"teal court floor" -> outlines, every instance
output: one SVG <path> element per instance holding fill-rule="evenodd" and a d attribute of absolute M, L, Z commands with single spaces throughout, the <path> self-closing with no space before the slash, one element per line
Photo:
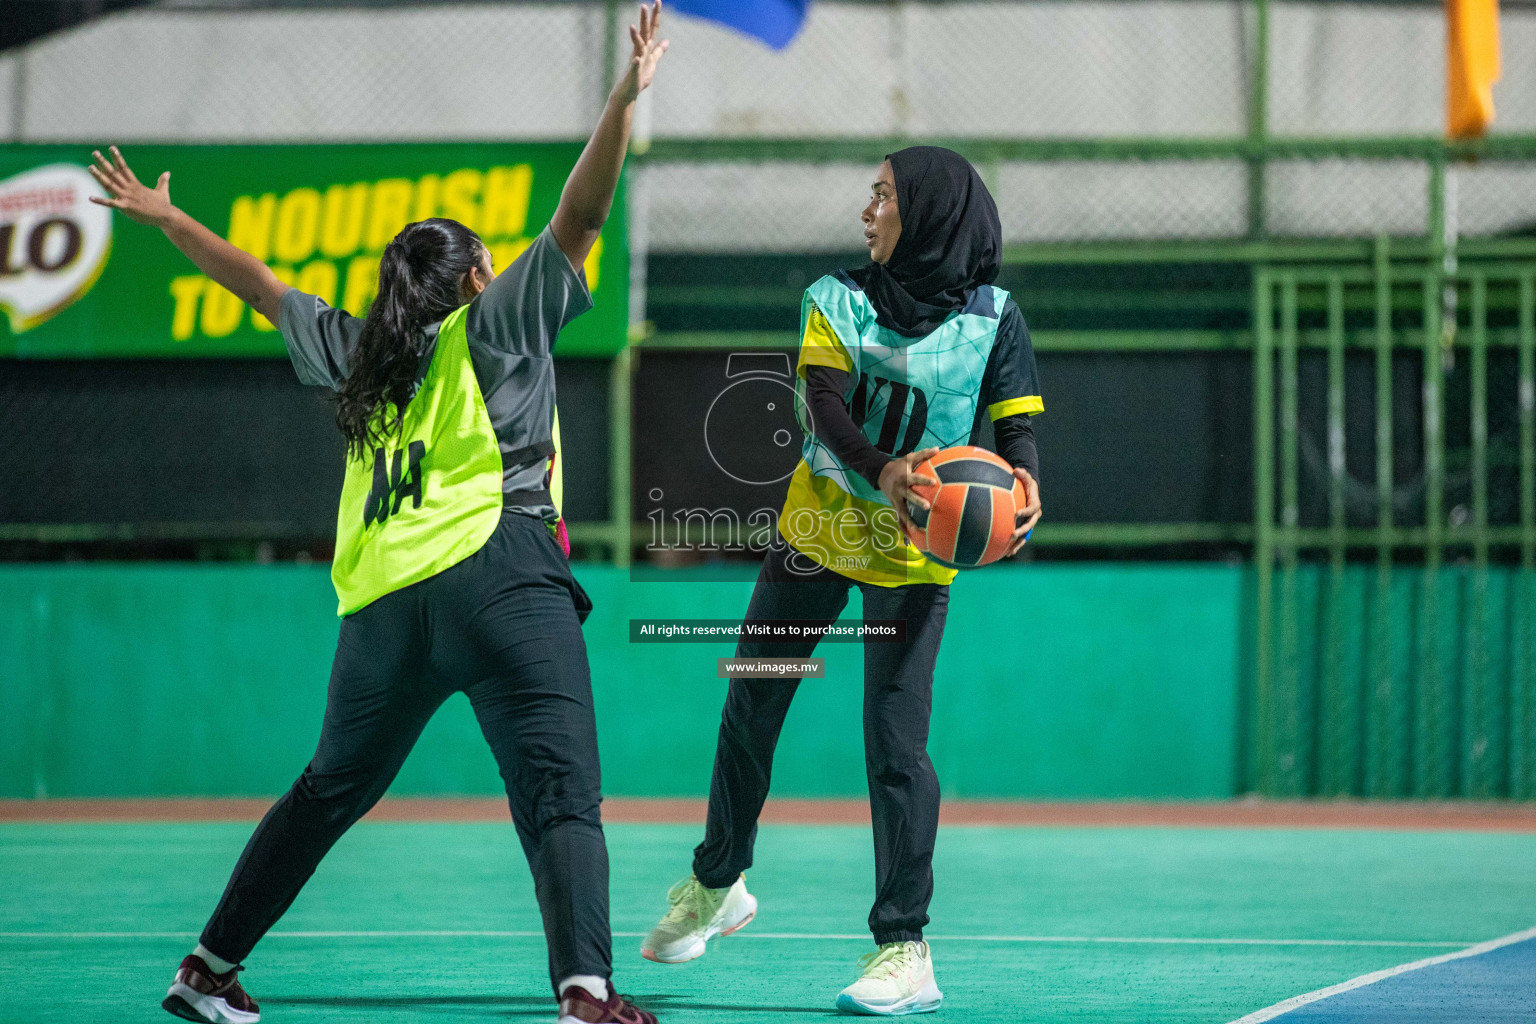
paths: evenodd
<path fill-rule="evenodd" d="M 1529 929 L 1536 921 L 1536 834 L 1325 829 L 944 827 L 940 836 L 930 938 L 946 1004 L 930 1021 L 974 1024 L 1096 1022 L 1207 1024 L 1278 1019 L 1270 1008 L 1292 997 Z M 248 960 L 243 979 L 269 1022 L 367 1022 L 373 1024 L 554 1020 L 533 887 L 511 824 L 363 822 L 342 840 L 288 914 Z M 169 1021 L 157 1003 L 215 901 L 252 826 L 226 823 L 0 823 L 0 1023 Z M 749 884 L 762 906 L 754 923 L 691 964 L 662 967 L 638 957 L 639 938 L 665 909 L 666 888 L 687 873 L 695 826 L 610 824 L 612 906 L 617 986 L 672 1024 L 820 1022 L 834 1018 L 833 1000 L 871 944 L 864 926 L 874 879 L 868 827 L 763 825 Z M 1536 1021 L 1536 984 L 1504 961 L 1536 962 L 1529 941 L 1486 961 L 1463 960 L 1508 989 L 1477 1021 Z M 1455 1016 L 1326 1015 L 1324 1000 L 1292 1011 L 1306 1021 L 1455 1021 Z"/>

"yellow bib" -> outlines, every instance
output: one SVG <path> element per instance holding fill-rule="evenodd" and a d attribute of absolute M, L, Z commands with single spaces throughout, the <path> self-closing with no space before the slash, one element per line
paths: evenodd
<path fill-rule="evenodd" d="M 479 550 L 496 530 L 503 504 L 501 454 L 470 359 L 465 324 L 467 307 L 460 307 L 443 322 L 426 376 L 405 410 L 401 432 L 384 446 L 348 459 L 337 524 L 337 545 L 331 574 L 339 599 L 339 615 L 348 615 L 384 595 L 446 570 Z"/>

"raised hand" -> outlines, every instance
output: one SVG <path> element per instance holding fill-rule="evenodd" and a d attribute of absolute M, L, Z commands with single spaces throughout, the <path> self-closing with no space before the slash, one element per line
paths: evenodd
<path fill-rule="evenodd" d="M 627 71 L 612 90 L 595 131 L 570 174 L 550 224 L 552 234 L 574 269 L 580 272 L 609 215 L 627 150 L 638 96 L 653 80 L 657 64 L 669 45 L 657 38 L 662 5 L 660 1 L 640 7 L 640 27 L 629 26 L 633 52 Z"/>
<path fill-rule="evenodd" d="M 633 102 L 643 90 L 651 84 L 659 61 L 668 48 L 669 41 L 657 39 L 662 8 L 661 0 L 650 5 L 640 4 L 640 26 L 628 26 L 633 48 L 631 60 L 624 76 L 616 85 L 616 89 L 626 102 Z"/>
<path fill-rule="evenodd" d="M 169 193 L 170 172 L 162 173 L 155 188 L 144 186 L 132 172 L 116 146 L 108 148 L 112 158 L 108 161 L 99 150 L 93 152 L 94 163 L 88 170 L 112 198 L 90 197 L 92 202 L 119 210 L 136 222 L 160 228 L 171 242 L 205 274 L 275 323 L 282 297 L 289 289 L 262 261 L 230 244 L 172 204 Z"/>
<path fill-rule="evenodd" d="M 89 167 L 90 173 L 107 191 L 112 198 L 89 197 L 92 202 L 119 210 L 138 223 L 164 228 L 169 224 L 175 209 L 170 200 L 169 189 L 170 172 L 162 173 L 155 188 L 151 189 L 140 182 L 131 170 L 116 145 L 108 148 L 113 159 L 109 162 L 100 151 L 93 151 L 94 164 Z"/>

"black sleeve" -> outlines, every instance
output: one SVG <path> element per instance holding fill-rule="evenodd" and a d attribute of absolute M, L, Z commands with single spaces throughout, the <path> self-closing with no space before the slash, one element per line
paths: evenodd
<path fill-rule="evenodd" d="M 1037 452 L 1034 441 L 1033 428 L 1028 414 L 1021 413 L 1000 418 L 993 423 L 997 453 L 1011 465 L 1024 468 L 1038 484 L 1040 478 Z"/>
<path fill-rule="evenodd" d="M 1023 467 L 1039 482 L 1038 456 L 1030 416 L 1044 410 L 1032 344 L 1028 328 L 1016 303 L 1010 298 L 1004 306 L 997 335 L 983 378 L 979 415 L 992 419 L 996 451 L 1012 465 Z"/>
<path fill-rule="evenodd" d="M 815 436 L 830 449 L 845 466 L 857 473 L 878 490 L 880 472 L 891 458 L 876 448 L 854 424 L 843 399 L 851 376 L 848 372 L 832 367 L 812 364 L 805 367 L 807 407 Z"/>
<path fill-rule="evenodd" d="M 1029 329 L 1016 303 L 1010 298 L 1005 305 L 994 344 L 985 369 L 980 397 L 989 417 L 995 421 L 1018 412 L 1037 413 L 1043 411 L 1043 402 Z"/>

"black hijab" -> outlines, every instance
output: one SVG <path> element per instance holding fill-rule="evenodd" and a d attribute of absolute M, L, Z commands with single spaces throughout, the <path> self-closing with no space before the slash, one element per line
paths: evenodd
<path fill-rule="evenodd" d="M 890 154 L 902 227 L 898 241 L 887 264 L 872 263 L 848 274 L 861 286 L 877 311 L 877 323 L 907 337 L 920 337 L 933 331 L 954 312 L 964 308 L 976 286 L 992 283 L 1000 270 L 1001 228 L 996 205 L 976 170 L 965 158 L 946 148 L 919 146 Z"/>

